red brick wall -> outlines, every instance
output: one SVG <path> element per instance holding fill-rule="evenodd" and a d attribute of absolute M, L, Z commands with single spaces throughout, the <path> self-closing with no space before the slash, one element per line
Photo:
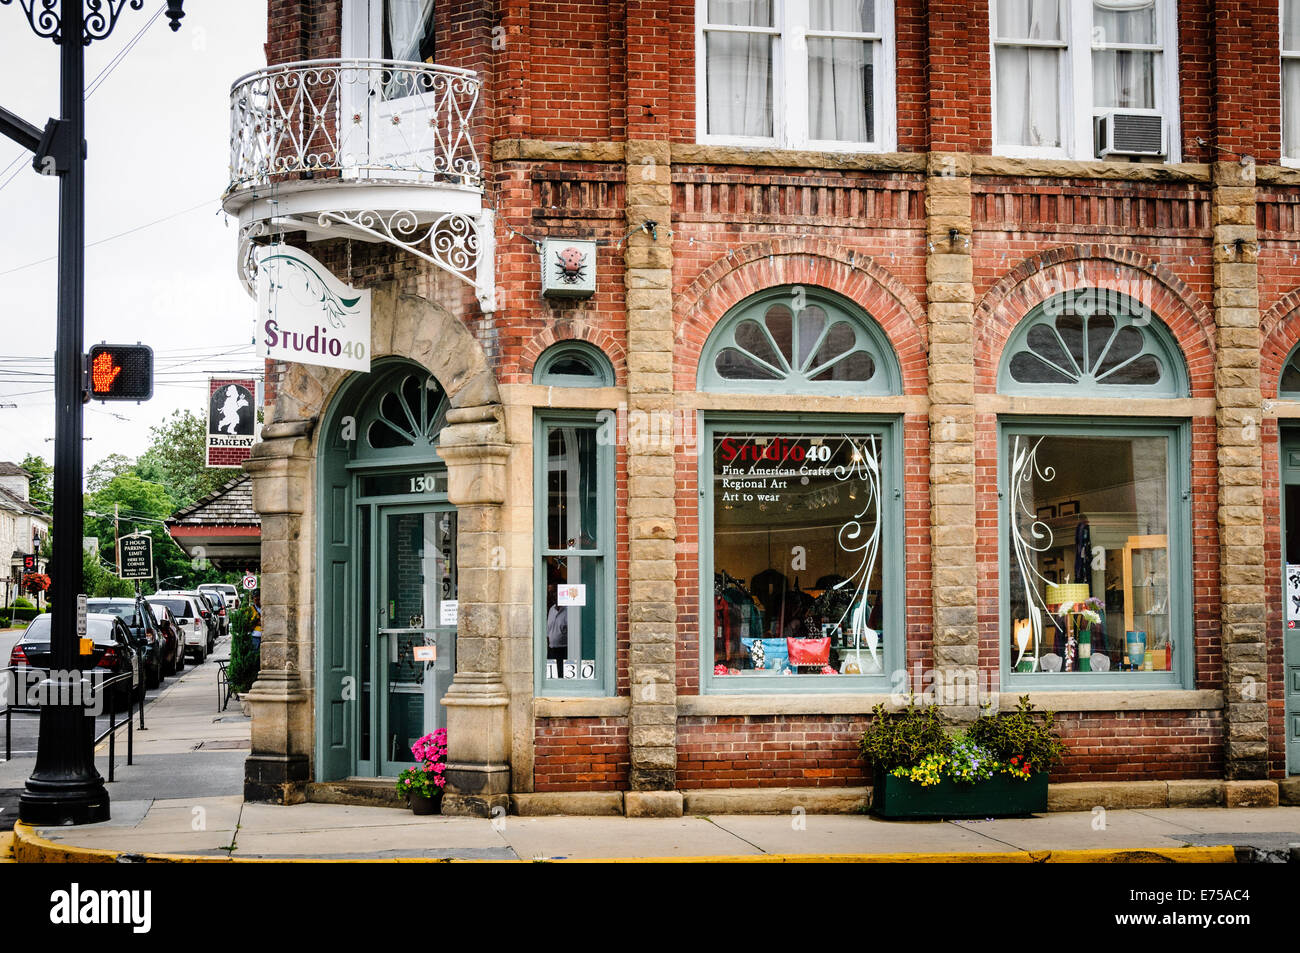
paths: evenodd
<path fill-rule="evenodd" d="M 1223 724 L 1219 711 L 1150 711 L 1063 714 L 1056 720 L 1067 747 L 1066 760 L 1049 778 L 1054 783 L 1082 781 L 1133 781 L 1223 778 Z"/>
<path fill-rule="evenodd" d="M 861 716 L 761 716 L 727 717 L 700 716 L 679 718 L 677 729 L 677 786 L 682 789 L 803 786 L 816 787 L 854 786 L 867 784 L 866 766 L 857 751 L 857 743 L 867 723 Z"/>
<path fill-rule="evenodd" d="M 538 792 L 622 790 L 627 788 L 629 765 L 628 727 L 626 718 L 537 718 L 535 728 L 535 757 L 534 790 Z"/>

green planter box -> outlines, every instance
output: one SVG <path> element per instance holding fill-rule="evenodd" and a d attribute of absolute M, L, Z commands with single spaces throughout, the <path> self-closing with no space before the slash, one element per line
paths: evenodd
<path fill-rule="evenodd" d="M 1027 781 L 1000 774 L 991 779 L 974 783 L 959 782 L 946 778 L 936 785 L 926 787 L 916 782 L 875 771 L 871 811 L 884 818 L 975 818 L 1021 816 L 1046 812 L 1048 804 L 1048 775 L 1044 772 L 1034 773 Z"/>

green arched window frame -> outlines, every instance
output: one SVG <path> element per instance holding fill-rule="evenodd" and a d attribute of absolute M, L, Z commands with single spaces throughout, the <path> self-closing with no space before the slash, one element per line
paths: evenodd
<path fill-rule="evenodd" d="M 583 341 L 563 341 L 553 345 L 544 352 L 535 364 L 533 376 L 534 383 L 549 386 L 580 387 L 602 387 L 613 386 L 615 382 L 613 369 L 607 357 L 595 346 Z"/>
<path fill-rule="evenodd" d="M 1278 384 L 1278 398 L 1280 399 L 1300 401 L 1300 343 L 1297 343 L 1292 349 L 1283 365 Z"/>
<path fill-rule="evenodd" d="M 998 392 L 1010 395 L 1179 398 L 1190 395 L 1185 360 L 1171 332 L 1151 311 L 1128 296 L 1108 289 L 1084 288 L 1058 293 L 1035 307 L 1014 329 L 1004 349 L 998 377 Z"/>
<path fill-rule="evenodd" d="M 404 462 L 425 463 L 436 461 L 440 433 L 445 423 L 450 401 L 436 379 L 423 368 L 404 361 L 377 369 L 354 403 L 358 409 L 355 419 L 355 438 L 347 441 L 350 463 L 361 464 L 372 462 L 387 465 L 399 465 Z"/>
<path fill-rule="evenodd" d="M 800 285 L 773 287 L 750 297 L 733 307 L 714 328 L 702 351 L 698 373 L 698 388 L 703 391 L 742 393 L 788 393 L 879 396 L 901 393 L 901 373 L 894 351 L 882 328 L 852 301 L 826 289 Z"/>

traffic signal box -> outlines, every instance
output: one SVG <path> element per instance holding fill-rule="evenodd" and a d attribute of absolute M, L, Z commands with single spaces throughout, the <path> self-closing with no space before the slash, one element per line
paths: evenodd
<path fill-rule="evenodd" d="M 142 401 L 150 399 L 153 393 L 153 352 L 151 347 L 144 345 L 121 345 L 99 344 L 91 348 L 86 361 L 86 398 L 103 401 Z"/>

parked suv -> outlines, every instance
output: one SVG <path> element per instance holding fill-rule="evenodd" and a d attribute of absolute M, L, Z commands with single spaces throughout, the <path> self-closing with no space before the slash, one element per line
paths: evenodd
<path fill-rule="evenodd" d="M 200 591 L 212 590 L 220 592 L 225 597 L 228 611 L 232 612 L 240 608 L 241 600 L 239 589 L 233 584 L 225 584 L 209 583 L 200 585 L 196 588 Z"/>
<path fill-rule="evenodd" d="M 131 631 L 133 645 L 140 656 L 147 688 L 156 688 L 160 685 L 164 672 L 174 673 L 176 644 L 168 644 L 167 637 L 150 606 L 142 599 L 138 604 L 134 598 L 92 598 L 87 601 L 88 612 L 114 615 L 121 619 Z"/>
<path fill-rule="evenodd" d="M 207 603 L 196 593 L 176 591 L 161 591 L 146 599 L 152 605 L 165 607 L 170 610 L 184 636 L 185 652 L 199 664 L 205 660 L 213 644 L 212 625 L 208 620 L 212 613 Z"/>

